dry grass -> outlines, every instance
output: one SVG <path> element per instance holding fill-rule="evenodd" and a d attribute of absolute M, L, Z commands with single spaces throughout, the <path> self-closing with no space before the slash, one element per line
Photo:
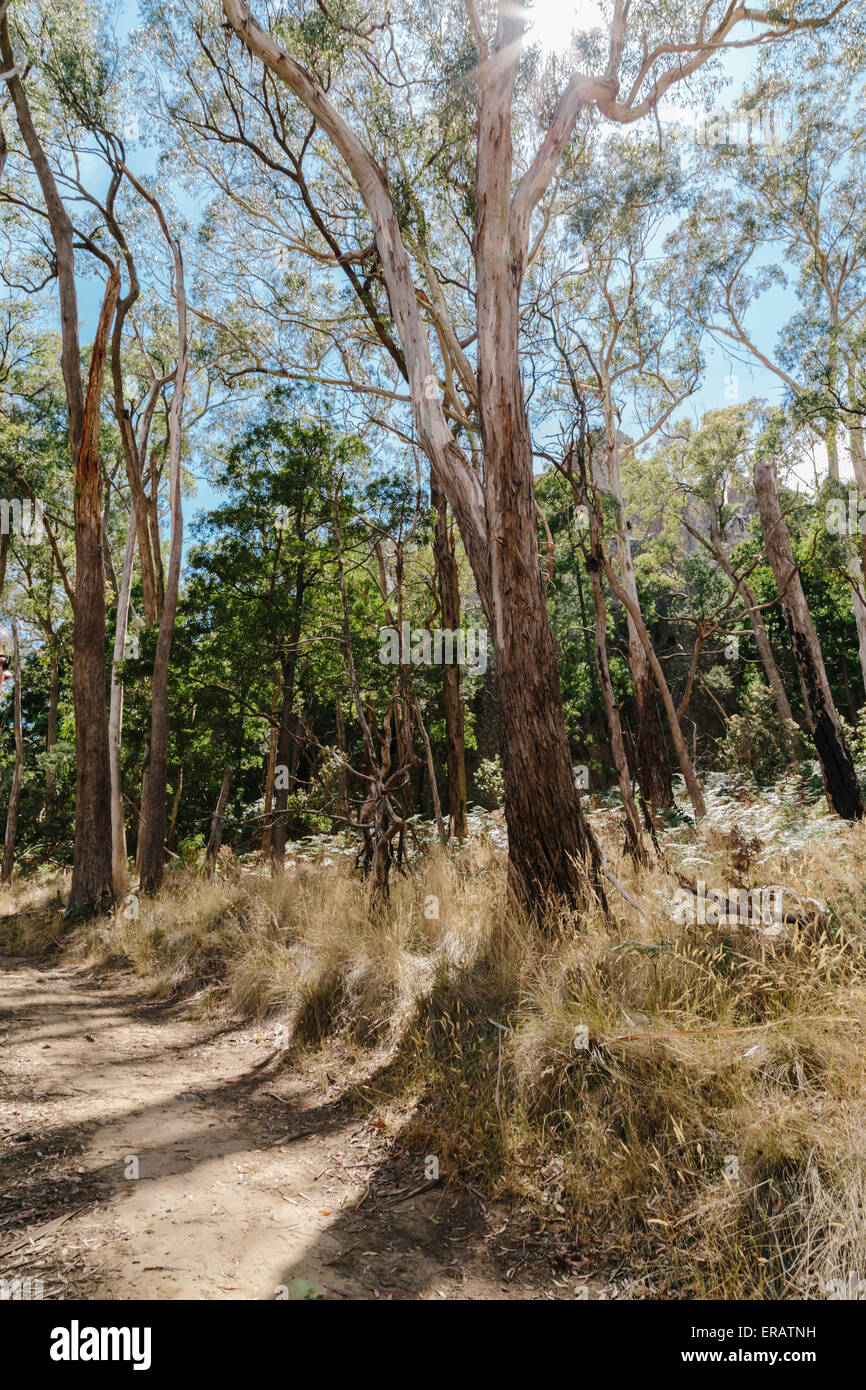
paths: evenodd
<path fill-rule="evenodd" d="M 656 1292 L 679 1297 L 848 1297 L 851 1277 L 866 1281 L 866 868 L 866 828 L 845 826 L 817 809 L 752 798 L 731 833 L 730 805 L 718 796 L 702 828 L 674 827 L 663 837 L 670 862 L 716 886 L 782 883 L 825 904 L 826 914 L 771 939 L 737 926 L 678 926 L 670 914 L 677 882 L 659 865 L 639 876 L 614 853 L 621 836 L 609 811 L 595 815 L 615 872 L 644 908 L 643 917 L 612 891 L 615 922 L 590 913 L 581 921 L 550 918 L 544 934 L 506 903 L 502 852 L 486 839 L 473 840 L 454 861 L 435 850 L 396 881 L 389 913 L 371 916 L 364 888 L 345 868 L 299 867 L 278 884 L 252 874 L 211 886 L 180 870 L 134 921 L 123 915 L 76 932 L 73 949 L 91 961 L 126 958 L 164 995 L 177 994 L 283 1029 L 293 1062 L 339 1069 L 343 1085 L 360 1099 L 403 1109 L 406 1137 L 494 1196 L 508 1197 L 584 1248 L 616 1253 L 647 1273 Z"/>
<path fill-rule="evenodd" d="M 0 954 L 28 956 L 39 955 L 61 949 L 64 934 L 62 910 L 69 888 L 70 874 L 51 872 L 31 876 L 24 880 L 15 879 L 13 886 L 0 886 Z"/>

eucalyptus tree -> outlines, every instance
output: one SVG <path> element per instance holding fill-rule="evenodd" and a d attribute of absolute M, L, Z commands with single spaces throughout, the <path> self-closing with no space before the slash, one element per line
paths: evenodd
<path fill-rule="evenodd" d="M 582 35 L 562 64 L 543 71 L 542 121 L 535 121 L 529 86 L 539 67 L 539 52 L 525 42 L 528 12 L 512 3 L 482 16 L 473 0 L 436 20 L 436 44 L 402 43 L 404 25 L 369 29 L 333 20 L 343 47 L 342 61 L 318 65 L 316 52 L 304 40 L 303 19 L 269 35 L 242 0 L 223 0 L 224 13 L 247 50 L 304 105 L 321 133 L 364 202 L 388 299 L 389 319 L 406 362 L 416 435 L 455 514 L 492 632 L 497 677 L 512 883 L 531 902 L 553 889 L 574 902 L 586 902 L 584 867 L 588 860 L 600 892 L 598 852 L 583 816 L 573 779 L 558 682 L 557 663 L 540 576 L 532 472 L 532 449 L 521 362 L 520 300 L 526 269 L 543 229 L 545 202 L 577 122 L 591 112 L 625 125 L 652 114 L 660 97 L 731 43 L 772 44 L 845 8 L 790 4 L 784 12 L 753 12 L 732 4 L 672 5 L 634 22 L 629 0 L 614 0 L 604 34 Z M 400 151 L 389 146 L 387 127 L 391 106 L 400 107 L 434 56 L 444 60 L 439 81 L 465 71 L 476 103 L 471 159 L 474 294 L 473 365 L 452 323 L 442 274 L 429 274 L 430 261 L 415 254 L 412 213 L 401 196 Z M 356 117 L 358 89 L 378 71 L 394 75 L 377 87 L 381 113 L 378 146 L 372 147 Z M 455 431 L 470 410 L 477 422 L 482 457 L 477 470 Z M 434 370 L 430 330 L 440 350 L 440 374 Z"/>
<path fill-rule="evenodd" d="M 783 11 L 757 12 L 727 3 L 663 5 L 638 23 L 627 0 L 615 0 L 598 26 L 573 38 L 563 29 L 562 55 L 554 57 L 527 35 L 528 12 L 520 6 L 407 6 L 397 21 L 385 13 L 366 19 L 347 7 L 294 7 L 269 16 L 270 34 L 240 0 L 223 0 L 223 14 L 257 64 L 252 69 L 212 16 L 193 6 L 152 12 L 156 43 L 186 59 L 176 71 L 186 84 L 190 114 L 179 158 L 202 158 L 192 125 L 207 125 L 229 154 L 220 175 L 224 191 L 241 178 L 247 134 L 261 142 L 256 171 L 273 193 L 271 219 L 290 218 L 289 271 L 303 280 L 329 268 L 344 280 L 361 334 L 347 334 L 340 293 L 305 300 L 307 350 L 319 367 L 333 361 L 335 380 L 351 382 L 360 397 L 385 393 L 428 458 L 435 481 L 452 506 L 492 634 L 498 689 L 512 884 L 533 905 L 552 890 L 574 903 L 587 903 L 586 863 L 600 896 L 599 857 L 574 788 L 553 644 L 540 573 L 533 482 L 533 453 L 520 350 L 524 277 L 554 210 L 557 174 L 577 128 L 596 118 L 624 125 L 652 116 L 660 98 L 730 46 L 772 46 L 843 11 L 845 4 L 789 3 Z M 236 232 L 248 276 L 259 282 L 270 272 L 261 259 L 276 250 L 274 231 L 238 218 Z M 298 180 L 298 158 L 316 170 L 316 197 Z M 281 332 L 280 311 L 266 295 L 273 327 Z"/>
<path fill-rule="evenodd" d="M 120 289 L 118 270 L 108 260 L 103 302 L 93 344 L 86 388 L 82 376 L 75 252 L 79 236 L 62 193 L 58 174 L 46 146 L 46 108 L 50 107 L 50 93 L 43 88 L 38 94 L 39 110 L 35 113 L 29 96 L 35 84 L 20 77 L 25 63 L 44 57 L 30 46 L 20 27 L 13 29 L 7 4 L 0 12 L 0 56 L 20 138 L 13 161 L 7 156 L 4 173 L 8 182 L 13 168 L 15 184 L 2 190 L 3 201 L 32 210 L 37 197 L 43 202 L 34 215 L 45 218 L 52 246 L 47 279 L 57 278 L 60 302 L 61 364 L 68 416 L 69 442 L 73 468 L 76 553 L 73 682 L 76 711 L 76 807 L 75 860 L 67 910 L 72 916 L 108 909 L 112 903 L 109 794 L 110 783 L 104 671 L 105 611 L 99 449 L 100 403 L 111 325 Z M 88 250 L 96 250 L 87 237 Z M 30 182 L 37 186 L 31 197 Z"/>
<path fill-rule="evenodd" d="M 44 815 L 53 833 L 60 809 L 56 795 L 62 670 L 68 665 L 70 629 L 74 606 L 74 566 L 73 485 L 68 466 L 68 419 L 62 381 L 57 361 L 59 344 L 56 334 L 38 331 L 30 313 L 19 321 L 20 342 L 7 343 L 5 379 L 0 384 L 0 494 L 20 508 L 21 526 L 15 525 L 14 513 L 0 538 L 0 588 L 7 612 L 13 612 L 35 635 L 47 673 L 47 708 L 44 712 Z M 102 452 L 111 451 L 111 441 L 102 436 Z"/>
<path fill-rule="evenodd" d="M 795 420 L 805 424 L 826 444 L 828 480 L 837 487 L 844 430 L 860 495 L 866 499 L 866 453 L 862 419 L 864 396 L 863 348 L 866 337 L 866 231 L 862 211 L 862 191 L 866 170 L 866 122 L 863 117 L 865 87 L 856 62 L 856 48 L 814 42 L 793 73 L 780 63 L 768 63 L 759 80 L 743 97 L 744 111 L 757 113 L 747 138 L 720 140 L 706 149 L 714 176 L 698 199 L 688 223 L 689 256 L 702 264 L 706 282 L 699 304 L 701 322 L 732 351 L 756 363 L 778 381 Z M 760 329 L 763 296 L 792 284 L 798 305 L 780 328 L 775 346 L 767 344 Z M 862 675 L 866 681 L 866 538 L 859 537 L 859 554 L 853 565 L 852 603 L 857 624 Z M 730 221 L 730 196 L 735 198 L 736 222 Z M 772 113 L 773 120 L 757 121 L 761 112 Z"/>
<path fill-rule="evenodd" d="M 845 819 L 862 819 L 866 811 L 863 797 L 847 738 L 836 709 L 817 632 L 806 599 L 799 567 L 794 557 L 790 534 L 782 512 L 777 476 L 777 459 L 782 455 L 780 421 L 772 419 L 755 449 L 754 480 L 766 550 L 779 591 L 780 600 L 799 675 L 807 724 L 819 757 L 829 807 Z"/>
<path fill-rule="evenodd" d="M 45 207 L 39 208 L 25 181 L 4 193 L 5 200 L 34 219 L 47 218 L 54 244 L 61 292 L 62 353 L 77 474 L 75 496 L 77 526 L 75 676 L 81 828 L 69 911 L 100 909 L 111 901 L 104 883 L 106 838 L 110 847 L 112 891 L 125 887 L 125 854 L 119 782 L 120 688 L 116 673 L 123 644 L 137 538 L 146 621 L 159 624 L 152 678 L 152 724 L 142 809 L 141 868 L 144 888 L 157 888 L 162 872 L 165 814 L 168 668 L 177 603 L 182 546 L 181 443 L 188 351 L 185 275 L 179 237 L 170 226 L 165 197 L 131 168 L 120 129 L 126 118 L 119 109 L 121 55 L 99 6 L 49 7 L 38 22 L 24 5 L 14 42 L 31 63 L 26 90 L 10 60 L 8 78 L 22 138 Z M 113 404 L 125 458 L 130 497 L 130 527 L 119 585 L 104 534 L 111 495 L 102 514 L 98 437 L 105 362 L 110 362 Z M 84 402 L 77 363 L 77 285 L 83 268 L 74 253 L 84 249 L 107 272 L 107 293 L 91 365 L 89 406 Z M 103 736 L 105 615 L 103 568 L 118 598 L 109 727 Z M 159 518 L 162 469 L 167 464 L 171 532 L 167 571 L 163 573 Z M 133 357 L 145 387 L 136 409 L 125 370 Z M 147 451 L 157 405 L 164 405 L 163 446 Z M 142 292 L 136 259 L 147 264 L 148 313 L 131 314 Z M 168 264 L 161 286 L 154 240 L 164 243 Z M 8 15 L 3 15 L 4 56 L 15 57 Z M 34 117 L 27 94 L 36 92 L 39 109 Z M 108 838 L 102 833 L 106 807 L 112 827 Z M 150 496 L 145 496 L 145 458 L 149 463 Z M 91 452 L 82 454 L 79 433 Z"/>
<path fill-rule="evenodd" d="M 614 500 L 618 567 L 631 608 L 641 608 L 632 552 L 632 531 L 623 494 L 622 467 L 663 428 L 698 383 L 703 365 L 698 341 L 686 308 L 695 287 L 678 258 L 660 254 L 661 237 L 683 195 L 683 173 L 675 147 L 663 147 L 618 135 L 607 140 L 599 164 L 572 182 L 564 176 L 560 194 L 566 227 L 558 242 L 551 237 L 528 276 L 528 285 L 537 285 L 537 310 L 548 335 L 540 340 L 560 374 L 551 404 L 554 412 L 564 396 L 566 413 L 580 412 L 585 402 L 602 420 L 602 435 L 593 457 L 593 484 Z M 673 804 L 670 767 L 655 701 L 651 665 L 628 609 L 629 655 L 637 725 L 636 754 L 640 782 L 648 805 Z M 615 179 L 617 198 L 610 198 L 611 179 Z M 626 422 L 633 435 L 622 432 Z"/>
<path fill-rule="evenodd" d="M 265 377 L 317 382 L 343 410 L 345 427 L 363 436 L 373 450 L 387 455 L 410 444 L 406 362 L 389 322 L 387 300 L 372 241 L 362 256 L 352 252 L 365 218 L 344 179 L 335 183 L 319 142 L 310 140 L 310 122 L 286 89 L 269 79 L 262 82 L 232 58 L 230 47 L 193 3 L 179 17 L 151 3 L 146 9 L 152 24 L 141 43 L 154 57 L 154 79 L 165 66 L 179 75 L 168 94 L 160 81 L 141 82 L 141 98 L 168 127 L 162 135 L 167 154 L 206 203 L 199 258 L 197 316 L 208 331 L 208 352 L 215 370 L 228 389 Z M 450 820 L 455 838 L 466 834 L 466 792 L 464 702 L 459 665 L 445 665 L 442 680 Z M 453 516 L 446 497 L 430 475 L 431 505 L 438 517 L 432 541 L 442 622 L 452 631 L 460 626 L 460 593 Z M 429 144 L 437 147 L 465 123 L 460 108 L 409 122 L 401 176 L 409 201 L 416 175 L 429 166 Z M 451 278 L 466 298 L 471 294 L 464 237 L 451 231 L 452 243 L 442 259 L 451 261 Z M 426 236 L 422 219 L 415 223 L 420 245 Z M 251 261 L 248 244 L 252 238 L 260 254 Z"/>
<path fill-rule="evenodd" d="M 300 713 L 306 678 L 312 691 L 311 668 L 323 667 L 331 690 L 339 680 L 338 650 L 342 626 L 331 602 L 337 582 L 332 534 L 332 483 L 337 472 L 356 471 L 365 452 L 356 439 L 339 437 L 327 422 L 305 417 L 302 399 L 283 387 L 269 391 L 241 434 L 215 460 L 213 476 L 226 498 L 197 525 L 199 540 L 191 553 L 188 591 L 184 605 L 187 616 L 186 642 L 194 635 L 210 649 L 209 631 L 215 633 L 221 654 L 209 651 L 202 663 L 203 687 L 219 687 L 218 697 L 237 699 L 236 685 L 244 688 L 244 704 L 273 731 L 273 754 L 266 771 L 266 805 L 275 798 L 269 846 L 274 874 L 284 872 L 289 798 L 294 789 L 302 732 Z M 224 651 L 226 629 L 232 632 L 230 657 Z"/>
<path fill-rule="evenodd" d="M 736 503 L 732 499 L 750 487 L 751 454 L 758 412 L 753 405 L 733 405 L 721 410 L 707 412 L 696 429 L 686 420 L 661 449 L 667 472 L 680 499 L 678 511 L 682 524 L 696 542 L 710 554 L 742 600 L 752 628 L 760 659 L 783 724 L 793 718 L 784 682 L 772 649 L 760 605 L 746 575 L 735 568 L 730 554 L 732 542 L 727 530 L 736 513 Z"/>

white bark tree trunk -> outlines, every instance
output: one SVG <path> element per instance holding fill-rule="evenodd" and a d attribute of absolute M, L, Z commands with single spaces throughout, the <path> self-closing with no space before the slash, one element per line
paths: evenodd
<path fill-rule="evenodd" d="M 118 677 L 118 669 L 124 658 L 127 634 L 131 588 L 136 542 L 135 515 L 130 513 L 126 545 L 119 589 L 115 637 L 112 662 L 109 712 L 109 760 L 111 800 L 112 883 L 115 900 L 119 901 L 127 891 L 127 857 L 120 768 L 120 757 L 123 701 L 123 686 Z"/>

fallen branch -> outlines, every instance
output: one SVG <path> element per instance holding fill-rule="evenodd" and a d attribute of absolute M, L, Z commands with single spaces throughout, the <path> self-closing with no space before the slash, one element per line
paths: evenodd
<path fill-rule="evenodd" d="M 639 914 L 646 921 L 646 914 L 637 902 L 611 872 L 609 868 L 606 854 L 602 850 L 601 854 L 602 870 L 606 877 L 623 897 Z"/>

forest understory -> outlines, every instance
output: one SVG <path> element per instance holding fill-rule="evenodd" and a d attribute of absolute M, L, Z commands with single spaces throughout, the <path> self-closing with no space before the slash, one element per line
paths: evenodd
<path fill-rule="evenodd" d="M 55 1295 L 117 1298 L 855 1298 L 864 1278 L 866 943 L 863 825 L 843 825 L 802 782 L 749 793 L 738 779 L 714 778 L 708 786 L 708 814 L 696 830 L 686 816 L 660 831 L 654 864 L 638 871 L 622 852 L 621 812 L 609 798 L 589 811 L 615 883 L 611 918 L 550 913 L 541 933 L 506 898 L 504 832 L 495 814 L 455 853 L 421 847 L 379 911 L 351 871 L 345 836 L 314 836 L 291 846 L 285 879 L 274 882 L 256 861 L 226 858 L 215 882 L 204 884 L 192 865 L 173 870 L 159 895 L 70 931 L 58 913 L 64 885 L 56 874 L 6 896 L 2 940 L 5 1117 L 0 1274 L 10 1278 L 23 1259 Z M 740 889 L 775 885 L 782 891 L 774 915 L 718 923 L 684 885 L 702 879 Z M 124 1176 L 131 1157 L 140 1160 L 137 1180 Z"/>

